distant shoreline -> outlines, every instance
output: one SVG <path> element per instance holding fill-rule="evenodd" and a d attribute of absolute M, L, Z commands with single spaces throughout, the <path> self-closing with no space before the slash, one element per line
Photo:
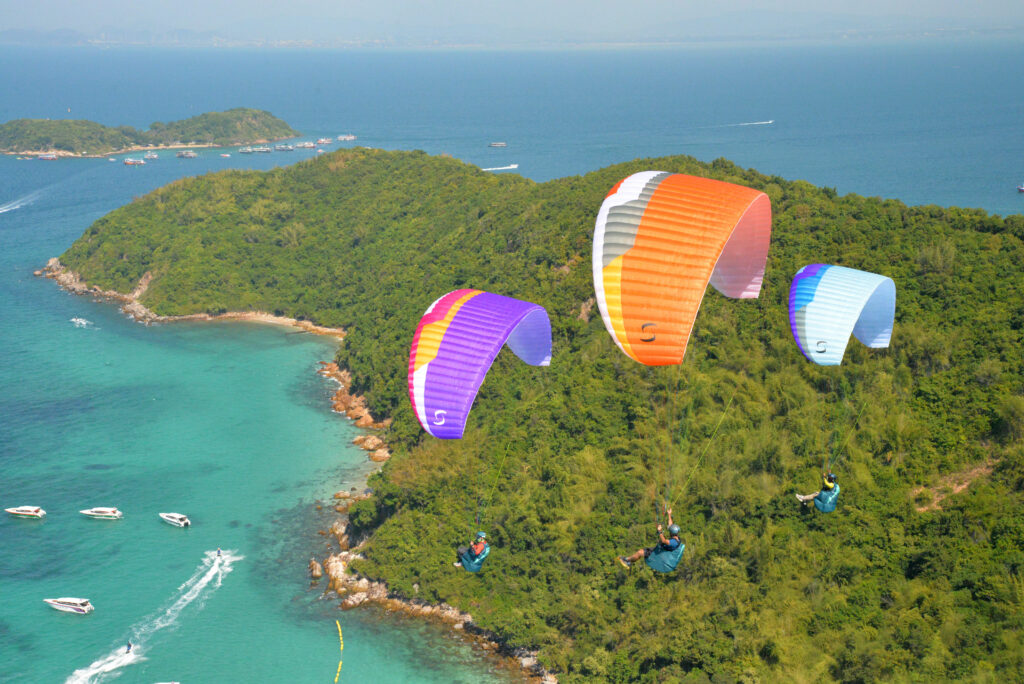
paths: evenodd
<path fill-rule="evenodd" d="M 101 154 L 81 154 L 63 150 L 37 150 L 15 151 L 4 151 L 3 154 L 21 156 L 25 155 L 36 156 L 43 154 L 53 154 L 60 158 L 104 158 L 114 155 L 136 152 L 199 148 L 210 149 L 236 147 L 257 144 L 267 144 L 274 141 L 261 139 L 256 141 L 226 145 L 210 143 L 176 144 L 135 146 Z"/>

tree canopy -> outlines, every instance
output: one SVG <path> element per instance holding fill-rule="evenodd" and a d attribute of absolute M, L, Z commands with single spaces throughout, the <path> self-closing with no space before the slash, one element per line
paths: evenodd
<path fill-rule="evenodd" d="M 337 356 L 376 416 L 395 419 L 385 436 L 395 455 L 370 482 L 377 495 L 351 509 L 352 528 L 370 537 L 357 569 L 406 596 L 452 603 L 512 644 L 540 650 L 540 660 L 564 681 L 884 681 L 1024 678 L 1024 270 L 1024 218 L 850 195 L 737 167 L 724 159 L 706 164 L 685 156 L 638 160 L 539 185 L 515 175 L 492 175 L 450 158 L 356 148 L 265 172 L 230 171 L 177 181 L 99 219 L 60 259 L 92 284 L 128 293 L 147 271 L 154 277 L 142 301 L 160 314 L 265 310 L 348 330 Z M 771 198 L 774 219 L 765 286 L 758 300 L 735 301 L 707 291 L 681 367 L 639 366 L 616 349 L 594 308 L 589 254 L 595 214 L 606 192 L 621 178 L 645 168 L 707 176 L 760 189 Z M 467 286 L 542 304 L 551 317 L 555 353 L 549 368 L 528 367 L 503 350 L 481 388 L 461 441 L 439 441 L 422 433 L 409 405 L 406 384 L 409 344 L 423 310 L 441 294 Z M 836 264 L 887 275 L 897 283 L 896 321 L 890 348 L 874 351 L 852 341 L 841 367 L 808 364 L 793 340 L 786 311 L 790 279 L 808 263 Z M 671 501 L 687 547 L 678 571 L 669 575 L 619 567 L 614 558 L 654 542 L 654 526 L 663 498 Z M 815 491 L 826 456 L 834 456 L 842 490 L 837 512 L 823 515 L 799 506 L 793 493 Z M 453 549 L 479 527 L 494 548 L 477 576 L 452 568 Z M 979 475 L 963 492 L 951 493 L 945 479 L 974 467 Z"/>

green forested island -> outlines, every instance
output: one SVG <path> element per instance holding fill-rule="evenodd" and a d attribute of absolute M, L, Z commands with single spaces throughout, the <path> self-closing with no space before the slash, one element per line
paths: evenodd
<path fill-rule="evenodd" d="M 129 126 L 110 127 L 84 120 L 16 119 L 0 125 L 0 153 L 16 153 L 51 151 L 79 155 L 102 156 L 141 147 L 182 145 L 227 145 L 276 140 L 299 135 L 287 123 L 266 111 L 244 108 L 236 108 L 222 112 L 211 112 L 187 119 L 168 123 L 155 122 L 144 132 Z"/>
<path fill-rule="evenodd" d="M 395 419 L 385 436 L 395 455 L 370 482 L 376 494 L 351 510 L 352 525 L 369 538 L 357 569 L 405 597 L 450 602 L 513 645 L 532 648 L 561 681 L 734 682 L 1021 681 L 1024 667 L 1024 217 L 867 198 L 745 170 L 723 159 L 707 164 L 682 156 L 639 160 L 540 184 L 427 154 L 354 149 L 265 172 L 227 171 L 171 183 L 96 221 L 60 259 L 92 284 L 128 293 L 148 271 L 154 277 L 141 301 L 162 315 L 259 309 L 347 329 L 338 357 L 377 416 Z M 701 175 L 754 187 L 770 195 L 774 218 L 766 281 L 759 300 L 731 301 L 708 289 L 682 367 L 653 369 L 634 363 L 615 347 L 593 306 L 590 254 L 594 218 L 605 194 L 619 179 L 646 168 Z M 503 350 L 482 387 L 462 441 L 438 441 L 422 433 L 409 405 L 406 383 L 410 339 L 425 308 L 441 294 L 466 286 L 541 303 L 552 317 L 554 355 L 550 368 L 530 367 Z M 818 261 L 887 274 L 897 285 L 896 322 L 889 350 L 869 350 L 852 339 L 842 367 L 819 367 L 805 361 L 792 339 L 786 305 L 790 280 L 800 267 Z M 667 488 L 687 547 L 678 570 L 667 576 L 618 566 L 615 557 L 653 543 L 656 509 Z M 825 515 L 799 505 L 793 494 L 817 490 L 824 454 L 835 454 L 842 491 L 837 512 Z M 452 549 L 478 528 L 488 531 L 494 549 L 479 576 L 454 569 Z"/>

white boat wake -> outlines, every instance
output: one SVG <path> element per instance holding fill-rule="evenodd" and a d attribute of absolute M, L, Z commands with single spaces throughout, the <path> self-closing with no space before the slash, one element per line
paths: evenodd
<path fill-rule="evenodd" d="M 245 558 L 224 549 L 220 557 L 216 551 L 206 551 L 202 562 L 190 578 L 179 587 L 177 595 L 171 599 L 167 606 L 139 622 L 131 628 L 130 635 L 118 643 L 132 642 L 131 652 L 125 652 L 125 645 L 120 645 L 113 651 L 84 668 L 78 669 L 66 680 L 66 684 L 96 684 L 120 676 L 122 668 L 143 661 L 148 643 L 153 635 L 166 628 L 177 627 L 179 617 L 190 604 L 197 603 L 196 611 L 202 609 L 210 595 L 222 585 L 224 577 L 231 572 L 234 563 Z"/>
<path fill-rule="evenodd" d="M 37 190 L 22 197 L 0 205 L 0 214 L 12 211 L 32 203 L 42 195 L 43 190 Z"/>
<path fill-rule="evenodd" d="M 774 120 L 765 120 L 767 121 L 744 122 L 742 123 L 728 124 L 724 125 L 728 127 L 749 126 L 772 125 L 774 122 Z"/>
<path fill-rule="evenodd" d="M 486 168 L 480 170 L 484 171 L 493 171 L 512 170 L 517 169 L 519 165 L 517 164 L 511 164 L 511 165 L 500 167 Z"/>
<path fill-rule="evenodd" d="M 92 326 L 93 322 L 83 318 L 75 317 L 68 320 L 76 327 L 81 328 L 86 328 Z"/>

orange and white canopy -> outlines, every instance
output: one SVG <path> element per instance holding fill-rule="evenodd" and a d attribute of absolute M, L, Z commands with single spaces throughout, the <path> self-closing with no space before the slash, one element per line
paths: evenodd
<path fill-rule="evenodd" d="M 629 176 L 617 184 L 606 197 L 598 214 L 594 232 L 593 269 L 596 297 L 606 327 L 622 351 L 635 360 L 646 365 L 681 364 L 691 330 L 708 283 L 730 298 L 757 298 L 764 276 L 771 229 L 771 201 L 763 192 L 730 183 L 693 176 L 646 170 Z"/>

